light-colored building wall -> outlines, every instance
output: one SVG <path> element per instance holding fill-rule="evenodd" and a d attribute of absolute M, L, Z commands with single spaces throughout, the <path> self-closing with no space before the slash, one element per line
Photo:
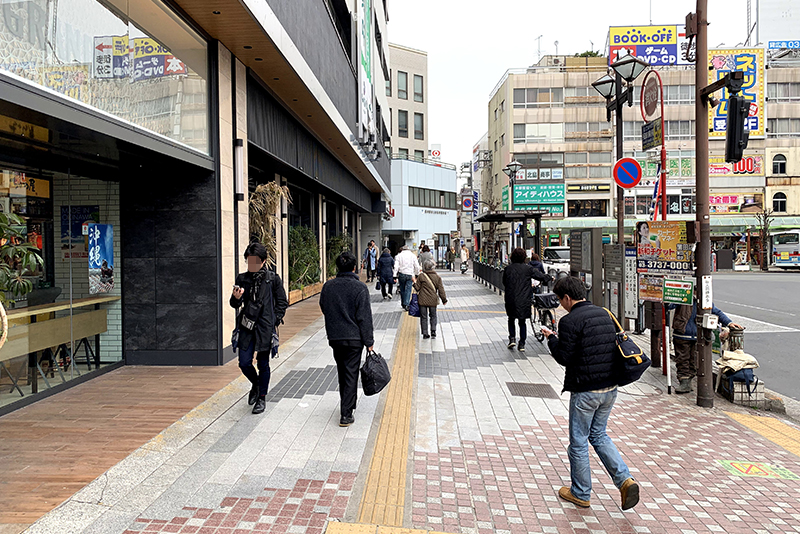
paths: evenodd
<path fill-rule="evenodd" d="M 385 93 L 392 93 L 386 98 L 391 114 L 391 145 L 393 154 L 407 153 L 412 158 L 421 154 L 423 158 L 427 158 L 429 145 L 428 128 L 429 119 L 428 110 L 428 61 L 427 52 L 422 51 L 396 44 L 389 44 L 389 59 L 391 79 L 391 87 L 386 89 Z M 408 137 L 400 137 L 398 116 L 403 111 L 408 113 Z M 398 85 L 399 73 L 407 73 L 406 90 L 407 98 L 400 98 Z M 415 76 L 422 76 L 422 102 L 415 101 L 415 95 L 414 84 Z M 422 139 L 415 139 L 415 114 L 421 115 L 423 120 Z"/>

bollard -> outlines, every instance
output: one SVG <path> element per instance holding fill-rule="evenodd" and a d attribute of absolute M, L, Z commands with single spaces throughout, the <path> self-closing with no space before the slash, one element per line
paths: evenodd
<path fill-rule="evenodd" d="M 728 350 L 733 351 L 740 349 L 744 350 L 744 329 L 729 327 L 729 331 Z"/>

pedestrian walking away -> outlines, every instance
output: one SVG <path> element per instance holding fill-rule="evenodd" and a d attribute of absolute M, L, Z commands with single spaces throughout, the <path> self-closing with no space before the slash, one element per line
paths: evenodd
<path fill-rule="evenodd" d="M 362 268 L 366 269 L 367 282 L 370 283 L 374 281 L 376 274 L 378 250 L 373 239 L 371 240 L 368 245 L 364 253 L 362 260 Z"/>
<path fill-rule="evenodd" d="M 412 285 L 414 279 L 420 272 L 420 266 L 414 254 L 409 250 L 407 246 L 400 247 L 400 252 L 395 258 L 395 264 L 393 273 L 399 284 L 401 295 L 401 304 L 403 309 L 407 311 L 410 302 Z"/>
<path fill-rule="evenodd" d="M 421 269 L 424 266 L 425 262 L 431 260 L 432 262 L 434 258 L 432 253 L 428 245 L 424 245 L 421 250 L 418 260 Z"/>
<path fill-rule="evenodd" d="M 457 256 L 455 251 L 455 247 L 450 247 L 446 255 L 447 267 L 453 273 L 455 269 L 455 263 Z"/>
<path fill-rule="evenodd" d="M 326 332 L 337 366 L 339 384 L 341 417 L 340 426 L 345 427 L 353 424 L 357 400 L 358 375 L 364 346 L 371 352 L 374 344 L 373 335 L 373 323 L 368 286 L 360 281 L 355 271 L 359 260 L 351 252 L 345 251 L 335 260 L 338 273 L 336 277 L 324 284 L 319 301 L 320 307 L 324 316 Z"/>
<path fill-rule="evenodd" d="M 466 271 L 463 266 L 467 264 L 470 256 L 470 252 L 465 245 L 461 247 L 460 255 L 460 259 L 462 264 L 462 271 Z"/>
<path fill-rule="evenodd" d="M 384 248 L 382 253 L 378 261 L 378 277 L 381 287 L 382 296 L 385 301 L 387 299 L 392 300 L 392 295 L 394 279 L 394 270 L 395 260 L 392 256 L 389 248 Z"/>
<path fill-rule="evenodd" d="M 435 262 L 432 260 L 427 260 L 423 266 L 423 271 L 417 278 L 413 285 L 417 292 L 420 309 L 420 317 L 421 331 L 424 339 L 437 338 L 436 329 L 438 321 L 437 312 L 437 307 L 440 299 L 443 305 L 447 304 L 447 299 L 442 279 L 435 271 Z"/>
<path fill-rule="evenodd" d="M 272 352 L 273 334 L 282 323 L 288 304 L 282 281 L 278 275 L 267 268 L 266 263 L 268 255 L 263 244 L 256 242 L 248 246 L 244 254 L 248 267 L 248 271 L 237 275 L 230 301 L 231 307 L 242 310 L 237 313 L 234 350 L 238 350 L 238 363 L 243 374 L 252 384 L 248 400 L 248 405 L 254 405 L 253 414 L 264 413 L 266 406 L 265 398 L 268 391 L 270 372 L 269 360 Z M 252 365 L 255 354 L 258 370 Z"/>
<path fill-rule="evenodd" d="M 606 432 L 607 423 L 616 399 L 618 386 L 616 327 L 608 311 L 586 301 L 586 291 L 582 282 L 576 277 L 565 277 L 555 282 L 554 291 L 568 314 L 560 320 L 558 335 L 550 329 L 542 328 L 548 340 L 548 346 L 554 359 L 565 368 L 564 391 L 570 391 L 568 456 L 570 461 L 571 487 L 562 487 L 558 493 L 561 498 L 584 508 L 589 508 L 592 487 L 588 443 L 592 445 L 621 495 L 621 509 L 628 510 L 639 502 L 639 488 L 616 447 Z"/>
<path fill-rule="evenodd" d="M 696 323 L 697 305 L 696 299 L 692 305 L 668 305 L 668 309 L 677 309 L 673 322 L 673 341 L 675 353 L 675 360 L 679 384 L 674 391 L 678 394 L 684 394 L 692 391 L 692 380 L 697 376 L 697 327 Z M 734 322 L 721 310 L 712 304 L 712 314 L 717 315 L 723 327 L 743 328 Z"/>
<path fill-rule="evenodd" d="M 510 264 L 504 269 L 502 277 L 505 290 L 504 295 L 505 307 L 508 318 L 508 329 L 509 335 L 508 348 L 512 349 L 517 345 L 519 352 L 525 352 L 525 348 L 527 336 L 526 320 L 530 319 L 533 294 L 532 285 L 533 279 L 547 284 L 552 278 L 529 264 L 524 263 L 526 256 L 524 249 L 517 248 L 512 251 Z M 520 336 L 518 346 L 516 340 L 515 322 L 519 323 Z"/>

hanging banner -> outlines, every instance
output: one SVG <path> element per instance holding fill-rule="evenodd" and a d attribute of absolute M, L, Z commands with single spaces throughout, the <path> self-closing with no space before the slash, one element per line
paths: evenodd
<path fill-rule="evenodd" d="M 188 71 L 184 63 L 172 55 L 169 50 L 157 43 L 155 40 L 147 38 L 135 38 L 133 48 L 133 68 L 132 79 L 134 82 L 166 76 L 183 74 L 187 74 Z"/>
<path fill-rule="evenodd" d="M 359 56 L 358 65 L 359 101 L 359 130 L 361 141 L 366 142 L 375 130 L 375 118 L 374 89 L 372 73 L 372 26 L 373 22 L 372 5 L 372 0 L 360 0 L 358 7 L 358 44 Z"/>
<path fill-rule="evenodd" d="M 714 49 L 708 51 L 708 60 L 710 67 L 708 78 L 709 85 L 719 80 L 732 71 L 741 71 L 745 73 L 743 86 L 740 95 L 745 97 L 750 103 L 750 111 L 746 124 L 751 138 L 761 138 L 765 137 L 766 120 L 765 61 L 763 49 L 755 48 L 742 48 L 738 49 Z M 728 89 L 724 89 L 720 92 L 721 96 L 719 105 L 709 108 L 709 138 L 722 138 L 726 136 L 729 94 Z"/>
<path fill-rule="evenodd" d="M 66 206 L 61 206 L 61 240 L 62 260 L 65 261 L 72 259 L 88 259 L 87 239 L 84 230 L 86 226 L 88 234 L 88 224 L 99 222 L 99 206 L 94 206 L 72 206 L 71 210 Z"/>
<path fill-rule="evenodd" d="M 90 223 L 88 227 L 88 236 L 89 290 L 92 295 L 111 292 L 114 288 L 113 234 L 113 225 Z"/>

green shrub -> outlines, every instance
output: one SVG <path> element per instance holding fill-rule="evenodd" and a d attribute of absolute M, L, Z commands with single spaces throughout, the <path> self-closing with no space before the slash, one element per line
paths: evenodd
<path fill-rule="evenodd" d="M 318 240 L 313 230 L 305 225 L 289 228 L 289 247 L 288 251 L 289 267 L 289 286 L 291 290 L 299 289 L 319 282 L 320 274 L 320 258 Z"/>
<path fill-rule="evenodd" d="M 351 250 L 353 243 L 353 239 L 347 232 L 333 237 L 327 240 L 327 274 L 328 278 L 336 276 L 337 270 L 335 263 L 336 258 L 345 250 Z"/>

